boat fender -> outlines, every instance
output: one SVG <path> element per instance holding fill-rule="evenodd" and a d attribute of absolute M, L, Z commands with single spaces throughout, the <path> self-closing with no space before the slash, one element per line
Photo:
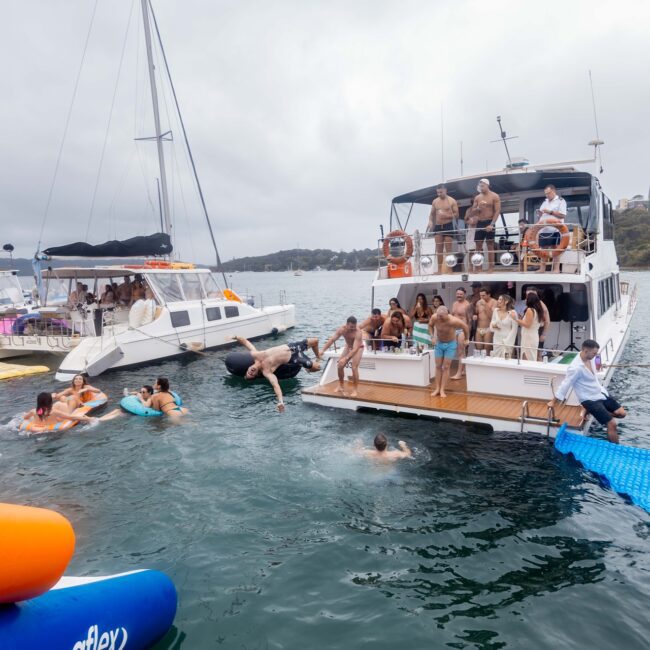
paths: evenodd
<path fill-rule="evenodd" d="M 156 416 L 162 416 L 164 412 L 144 406 L 136 395 L 127 395 L 120 402 L 120 406 L 126 411 L 134 415 L 147 417 Z M 170 391 L 175 400 L 177 406 L 182 406 L 182 400 L 176 392 Z"/>
<path fill-rule="evenodd" d="M 250 352 L 236 351 L 228 354 L 225 359 L 225 364 L 228 371 L 233 375 L 240 377 L 245 377 L 247 369 L 255 362 Z M 274 372 L 277 378 L 281 380 L 293 378 L 300 372 L 301 368 L 300 364 L 282 364 Z"/>

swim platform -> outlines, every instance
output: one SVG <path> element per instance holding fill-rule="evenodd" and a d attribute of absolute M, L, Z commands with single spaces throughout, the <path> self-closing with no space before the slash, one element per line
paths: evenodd
<path fill-rule="evenodd" d="M 563 424 L 559 431 L 555 440 L 555 448 L 563 454 L 571 454 L 587 469 L 601 476 L 614 491 L 628 496 L 633 503 L 650 513 L 650 449 L 646 449 L 611 443 L 606 440 L 591 438 L 567 431 L 567 425 Z"/>

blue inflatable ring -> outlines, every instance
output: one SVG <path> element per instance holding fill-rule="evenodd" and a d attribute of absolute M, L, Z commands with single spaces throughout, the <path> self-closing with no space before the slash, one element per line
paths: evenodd
<path fill-rule="evenodd" d="M 120 406 L 129 413 L 139 416 L 162 416 L 164 412 L 147 407 L 145 407 L 136 395 L 127 395 L 120 402 Z M 182 406 L 182 400 L 176 392 L 171 391 L 177 406 Z"/>

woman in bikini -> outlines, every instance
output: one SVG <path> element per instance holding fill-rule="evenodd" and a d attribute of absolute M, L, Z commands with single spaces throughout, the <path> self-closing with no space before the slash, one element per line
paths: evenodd
<path fill-rule="evenodd" d="M 25 421 L 35 418 L 40 426 L 45 427 L 59 423 L 72 420 L 82 422 L 89 422 L 109 420 L 121 415 L 121 411 L 116 409 L 101 417 L 93 417 L 85 415 L 76 415 L 68 411 L 65 402 L 54 402 L 51 393 L 47 392 L 42 392 L 38 394 L 36 408 L 27 412 L 22 416 Z"/>
<path fill-rule="evenodd" d="M 81 374 L 77 374 L 73 378 L 69 387 L 58 393 L 53 393 L 52 398 L 59 401 L 56 403 L 62 405 L 67 413 L 71 413 L 84 403 L 83 395 L 87 392 L 98 394 L 103 391 L 88 384 L 85 376 Z"/>
<path fill-rule="evenodd" d="M 156 392 L 147 399 L 141 392 L 140 399 L 145 406 L 161 411 L 166 415 L 172 417 L 176 417 L 184 415 L 188 412 L 186 408 L 181 407 L 176 404 L 175 397 L 170 393 L 169 379 L 161 377 L 156 380 L 154 387 Z"/>
<path fill-rule="evenodd" d="M 429 321 L 433 313 L 427 302 L 425 295 L 422 293 L 418 293 L 416 297 L 416 302 L 414 308 L 411 310 L 410 317 L 413 321 L 427 324 Z"/>

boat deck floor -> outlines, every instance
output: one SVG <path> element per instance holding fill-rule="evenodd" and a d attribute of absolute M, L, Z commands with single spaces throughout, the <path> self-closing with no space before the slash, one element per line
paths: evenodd
<path fill-rule="evenodd" d="M 435 386 L 433 383 L 425 387 L 398 385 L 394 384 L 360 381 L 356 398 L 349 397 L 353 389 L 351 382 L 346 381 L 344 394 L 337 392 L 338 380 L 324 385 L 317 385 L 301 390 L 305 394 L 345 400 L 352 400 L 391 406 L 396 408 L 412 408 L 431 412 L 431 416 L 444 417 L 445 413 L 464 416 L 471 420 L 472 416 L 476 417 L 516 421 L 521 420 L 522 404 L 526 398 L 468 392 L 464 376 L 461 380 L 449 381 L 445 398 L 430 395 Z M 565 422 L 571 427 L 579 428 L 582 420 L 580 406 L 558 405 L 555 409 L 555 419 L 561 423 Z M 548 412 L 547 401 L 527 398 L 529 416 L 546 420 Z"/>

